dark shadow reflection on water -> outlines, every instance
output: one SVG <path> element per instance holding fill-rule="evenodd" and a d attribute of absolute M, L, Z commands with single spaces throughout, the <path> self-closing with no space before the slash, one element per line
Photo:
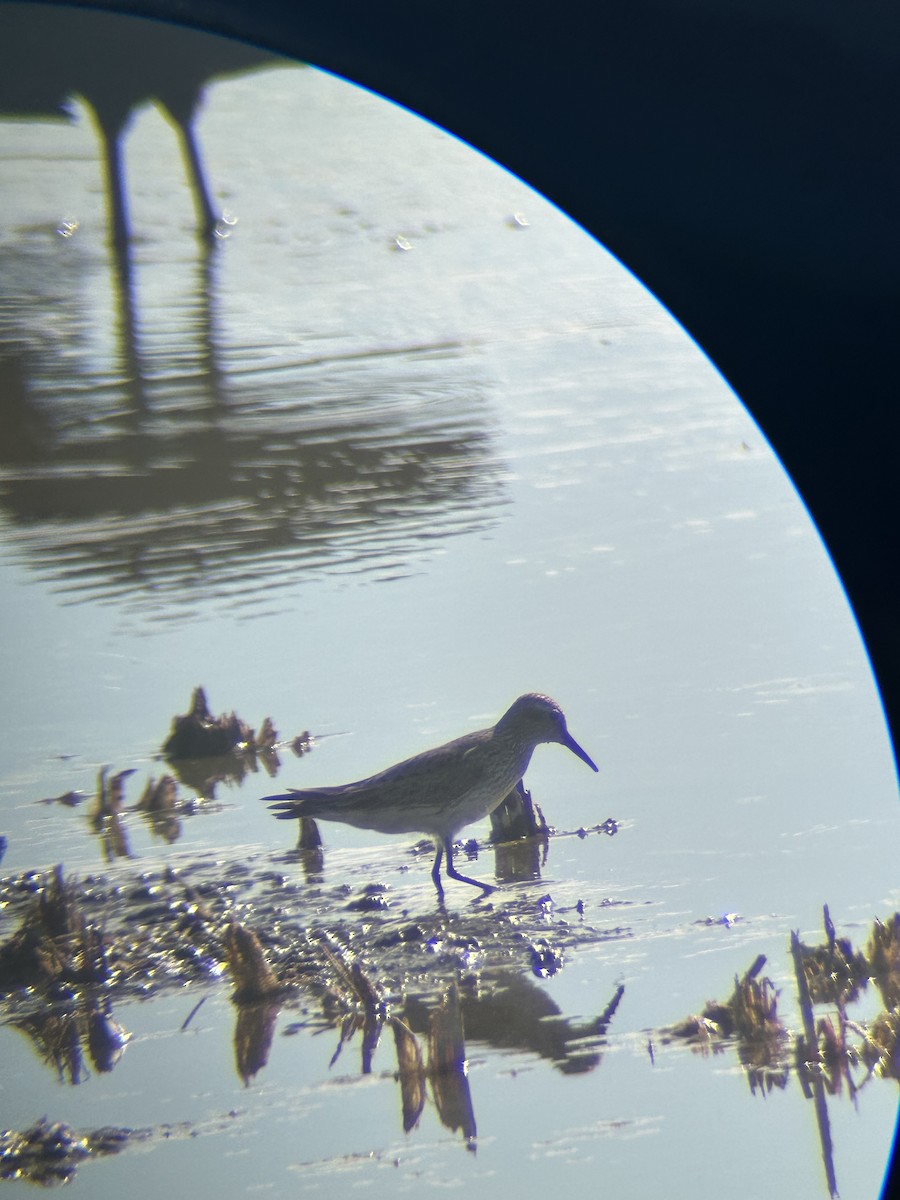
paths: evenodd
<path fill-rule="evenodd" d="M 270 352 L 265 358 L 218 331 L 223 245 L 201 248 L 192 267 L 175 266 L 182 294 L 175 312 L 141 307 L 141 276 L 159 269 L 121 254 L 109 285 L 118 323 L 116 344 L 105 357 L 92 352 L 89 307 L 94 304 L 76 269 L 67 281 L 57 275 L 56 248 L 6 246 L 0 253 L 0 278 L 26 280 L 28 292 L 0 290 L 0 399 L 6 428 L 13 431 L 0 447 L 1 507 L 28 562 L 76 599 L 126 595 L 133 604 L 152 603 L 152 597 L 224 596 L 243 603 L 319 568 L 386 577 L 409 572 L 411 559 L 440 537 L 490 526 L 502 501 L 498 462 L 482 397 L 457 344 L 363 346 L 331 356 Z M 66 310 L 51 339 L 36 335 L 47 323 L 51 306 Z"/>

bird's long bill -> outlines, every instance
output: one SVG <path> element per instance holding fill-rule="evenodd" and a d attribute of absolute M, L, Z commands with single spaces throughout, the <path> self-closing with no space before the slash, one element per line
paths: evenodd
<path fill-rule="evenodd" d="M 575 740 L 568 731 L 562 744 L 566 746 L 596 772 L 600 769 L 597 766 L 586 752 Z"/>

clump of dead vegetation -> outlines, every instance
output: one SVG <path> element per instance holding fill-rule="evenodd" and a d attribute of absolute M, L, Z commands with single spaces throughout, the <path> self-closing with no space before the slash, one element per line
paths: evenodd
<path fill-rule="evenodd" d="M 149 778 L 138 801 L 130 805 L 125 804 L 127 780 L 136 773 L 136 767 L 115 771 L 108 764 L 99 770 L 96 789 L 86 815 L 91 829 L 97 837 L 106 862 L 132 857 L 125 813 L 139 812 L 153 835 L 172 845 L 181 836 L 183 819 L 199 811 L 209 811 L 215 802 L 218 784 L 237 784 L 261 767 L 271 779 L 280 770 L 279 748 L 289 748 L 298 758 L 312 750 L 313 741 L 308 730 L 287 741 L 281 741 L 270 717 L 266 717 L 257 732 L 233 712 L 216 717 L 211 713 L 203 687 L 195 688 L 188 713 L 173 718 L 171 732 L 161 749 L 172 770 L 158 778 Z M 74 809 L 88 799 L 86 792 L 71 790 L 55 797 L 44 798 L 41 803 Z M 301 850 L 320 847 L 313 822 L 306 826 L 301 822 Z M 186 798 L 179 796 L 179 783 L 192 793 Z"/>
<path fill-rule="evenodd" d="M 199 685 L 194 691 L 189 712 L 173 718 L 171 733 L 162 747 L 162 753 L 168 760 L 214 757 L 235 753 L 264 754 L 274 750 L 279 740 L 271 718 L 265 717 L 258 733 L 234 712 L 214 717 L 209 707 L 204 688 Z M 310 745 L 310 735 L 307 731 L 292 740 L 291 747 L 302 754 Z"/>
<path fill-rule="evenodd" d="M 232 920 L 226 929 L 223 941 L 226 960 L 234 985 L 233 1000 L 237 1003 L 255 1002 L 269 999 L 283 992 L 283 988 L 267 960 L 257 935 L 250 929 Z"/>
<path fill-rule="evenodd" d="M 850 939 L 837 937 L 827 904 L 823 911 L 826 942 L 813 947 L 804 946 L 796 933 L 792 939 L 792 953 L 798 954 L 810 1001 L 814 1004 L 827 1003 L 846 1004 L 855 1000 L 861 991 L 865 989 L 872 974 L 872 966 L 864 953 L 854 951 Z"/>
<path fill-rule="evenodd" d="M 82 1162 L 90 1157 L 117 1153 L 131 1141 L 150 1137 L 149 1130 L 138 1131 L 125 1128 L 105 1127 L 85 1133 L 78 1133 L 64 1123 L 52 1123 L 44 1118 L 22 1131 L 10 1130 L 0 1131 L 0 1180 L 25 1182 L 46 1186 L 70 1182 Z"/>
<path fill-rule="evenodd" d="M 299 758 L 312 748 L 312 737 L 307 730 L 286 741 L 281 741 L 271 718 L 266 717 L 257 731 L 234 712 L 214 716 L 210 710 L 204 687 L 198 686 L 194 691 L 188 712 L 173 718 L 171 732 L 162 747 L 162 753 L 182 782 L 204 797 L 212 797 L 218 782 L 239 782 L 248 774 L 257 770 L 258 763 L 271 778 L 276 775 L 280 766 L 278 748 L 287 747 Z"/>
<path fill-rule="evenodd" d="M 22 988 L 31 988 L 47 992 L 67 986 L 102 985 L 108 978 L 104 942 L 100 931 L 85 921 L 65 881 L 61 866 L 57 866 L 44 886 L 39 888 L 17 932 L 0 947 L 0 991 L 7 992 Z"/>
<path fill-rule="evenodd" d="M 550 833 L 550 829 L 539 806 L 534 802 L 531 794 L 520 781 L 490 815 L 491 829 L 491 842 L 495 844 L 530 838 L 546 839 Z"/>
<path fill-rule="evenodd" d="M 195 798 L 184 800 L 179 798 L 177 782 L 171 774 L 165 774 L 158 779 L 150 777 L 139 800 L 131 806 L 125 806 L 126 780 L 135 773 L 135 769 L 127 769 L 110 776 L 110 766 L 104 766 L 99 771 L 95 796 L 88 813 L 88 819 L 92 830 L 98 838 L 104 859 L 108 862 L 131 856 L 130 842 L 124 816 L 127 811 L 137 812 L 144 818 L 153 834 L 171 845 L 179 839 L 181 832 L 181 817 L 193 813 L 199 804 Z"/>
<path fill-rule="evenodd" d="M 761 1085 L 766 1090 L 776 1087 L 784 1087 L 787 1081 L 786 1056 L 788 1033 L 778 1015 L 778 992 L 770 978 L 760 975 L 767 959 L 761 954 L 742 977 L 735 976 L 732 994 L 726 1002 L 709 1001 L 700 1014 L 691 1016 L 665 1031 L 663 1040 L 683 1039 L 704 1051 L 719 1052 L 727 1040 L 736 1040 L 740 1059 L 748 1071 L 752 1090 Z"/>
<path fill-rule="evenodd" d="M 302 1011 L 296 1028 L 337 1032 L 333 1064 L 354 1038 L 361 1049 L 362 1073 L 369 1073 L 383 1035 L 391 1032 L 404 1130 L 416 1126 L 429 1096 L 441 1121 L 475 1149 L 476 1123 L 466 1070 L 466 1040 L 538 1054 L 566 1074 L 593 1070 L 601 1063 L 603 1042 L 625 991 L 620 985 L 602 1014 L 579 1024 L 561 1014 L 548 992 L 533 981 L 563 969 L 568 951 L 622 932 L 587 928 L 579 901 L 578 919 L 560 921 L 547 936 L 547 897 L 526 895 L 465 919 L 442 911 L 385 917 L 377 900 L 385 885 L 363 888 L 364 907 L 342 887 L 326 893 L 293 880 L 290 873 L 217 859 L 181 874 L 174 866 L 135 875 L 66 880 L 62 868 L 0 882 L 5 916 L 16 911 L 21 924 L 0 946 L 0 990 L 9 1023 L 26 1034 L 41 1059 L 65 1082 L 78 1083 L 87 1070 L 113 1070 L 129 1038 L 113 1019 L 112 1003 L 120 997 L 150 996 L 156 988 L 201 985 L 185 1027 L 224 974 L 231 980 L 235 1016 L 234 1051 L 238 1074 L 247 1083 L 267 1064 L 279 1012 L 285 1006 Z M 837 934 L 826 907 L 822 942 L 806 946 L 795 932 L 790 947 L 803 1026 L 787 1029 L 782 994 L 765 972 L 766 958 L 760 954 L 727 994 L 659 1035 L 664 1042 L 679 1040 L 707 1054 L 735 1048 L 754 1093 L 784 1087 L 794 1073 L 824 1126 L 824 1096 L 857 1093 L 873 1076 L 899 1078 L 900 914 L 874 923 L 864 951 Z M 0 1168 L 10 1167 L 7 1177 L 40 1179 L 55 1153 L 67 1172 L 84 1156 L 85 1136 L 40 1122 L 30 1130 L 0 1136 Z M 880 990 L 885 1010 L 869 1024 L 852 1022 L 846 1010 L 872 981 Z M 121 811 L 124 779 L 100 773 L 98 808 L 112 821 Z M 168 811 L 174 785 L 164 780 L 145 789 L 148 810 Z M 326 927 L 309 924 L 326 909 L 332 914 Z"/>
<path fill-rule="evenodd" d="M 837 936 L 827 905 L 823 911 L 825 941 L 814 946 L 805 945 L 795 931 L 791 936 L 790 947 L 802 1025 L 795 1033 L 785 1028 L 778 1014 L 778 991 L 770 979 L 760 975 L 766 959 L 760 955 L 742 978 L 735 978 L 735 987 L 727 1002 L 710 1001 L 700 1012 L 663 1031 L 663 1040 L 682 1039 L 704 1051 L 720 1052 L 729 1041 L 736 1041 L 752 1090 L 785 1086 L 793 1067 L 805 1093 L 812 1100 L 818 1088 L 833 1096 L 845 1089 L 853 1096 L 874 1075 L 900 1079 L 900 913 L 885 922 L 876 919 L 865 951 L 855 950 L 849 939 Z M 852 1020 L 846 1011 L 872 981 L 880 989 L 884 1010 L 866 1024 Z M 817 1015 L 814 1009 L 828 1005 L 831 1010 Z"/>

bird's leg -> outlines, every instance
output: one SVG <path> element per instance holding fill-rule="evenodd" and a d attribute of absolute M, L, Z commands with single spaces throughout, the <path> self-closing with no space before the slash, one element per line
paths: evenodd
<path fill-rule="evenodd" d="M 443 853 L 443 843 L 437 840 L 436 847 L 436 853 L 432 871 L 432 876 L 438 895 L 439 902 L 443 904 L 444 894 L 440 877 L 440 869 Z"/>
<path fill-rule="evenodd" d="M 170 107 L 169 111 L 181 141 L 182 151 L 193 192 L 195 204 L 198 214 L 201 237 L 212 240 L 218 224 L 218 216 L 213 206 L 194 128 L 194 107 L 186 111 L 176 111 Z"/>
<path fill-rule="evenodd" d="M 103 144 L 107 194 L 111 232 L 111 240 L 114 247 L 121 249 L 128 244 L 131 232 L 125 183 L 122 144 L 126 121 L 110 117 L 106 118 L 96 111 L 97 124 L 101 133 Z"/>
<path fill-rule="evenodd" d="M 492 885 L 483 883 L 459 873 L 453 865 L 453 850 L 451 838 L 446 838 L 443 843 L 446 854 L 446 872 L 447 876 L 461 882 L 469 884 L 481 889 L 486 896 L 497 889 Z M 439 867 L 440 859 L 440 849 L 439 849 L 433 873 L 433 878 Z"/>

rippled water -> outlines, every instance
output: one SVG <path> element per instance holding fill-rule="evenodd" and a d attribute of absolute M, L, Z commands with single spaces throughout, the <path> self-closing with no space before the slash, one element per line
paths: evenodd
<path fill-rule="evenodd" d="M 597 1015 L 621 983 L 625 989 L 593 1071 L 566 1075 L 533 1049 L 469 1032 L 469 1083 L 479 1131 L 475 1155 L 428 1104 L 416 1129 L 403 1133 L 390 1037 L 365 1075 L 352 1044 L 330 1068 L 336 1039 L 296 1029 L 296 1014 L 282 1012 L 267 1064 L 246 1086 L 235 1070 L 227 983 L 208 982 L 116 1008 L 132 1039 L 114 1072 L 61 1083 L 10 1025 L 0 1028 L 2 1127 L 22 1127 L 43 1113 L 77 1127 L 171 1125 L 168 1135 L 82 1168 L 70 1187 L 94 1197 L 163 1188 L 344 1194 L 362 1184 L 403 1190 L 460 1185 L 493 1196 L 552 1186 L 639 1196 L 672 1184 L 712 1197 L 739 1180 L 743 1195 L 827 1197 L 821 1125 L 795 1077 L 765 1098 L 752 1093 L 733 1050 L 709 1058 L 661 1044 L 659 1030 L 720 997 L 762 952 L 791 1027 L 799 1024 L 787 942 L 791 929 L 820 942 L 823 903 L 856 946 L 898 907 L 896 786 L 883 714 L 852 616 L 809 518 L 758 430 L 699 350 L 617 262 L 529 189 L 443 133 L 326 74 L 293 65 L 212 85 L 199 132 L 216 193 L 237 224 L 210 256 L 201 249 L 171 130 L 154 111 L 140 113 L 127 143 L 135 242 L 131 275 L 123 279 L 108 252 L 96 137 L 81 108 L 74 124 L 0 121 L 0 168 L 6 181 L 0 248 L 0 563 L 5 691 L 0 777 L 8 875 L 52 865 L 129 880 L 143 871 L 215 861 L 281 871 L 291 838 L 257 801 L 275 788 L 347 782 L 497 718 L 519 692 L 542 689 L 558 699 L 600 776 L 553 746 L 538 749 L 527 781 L 551 824 L 568 834 L 615 816 L 619 835 L 552 838 L 539 877 L 500 891 L 544 919 L 548 938 L 581 907 L 603 936 L 566 952 L 564 970 L 536 982 L 525 960 L 510 966 L 568 1022 Z M 123 824 L 130 857 L 108 864 L 85 810 L 41 803 L 76 789 L 92 796 L 99 769 L 128 770 L 127 803 L 164 770 L 158 749 L 199 683 L 216 712 L 235 710 L 255 727 L 269 714 L 284 738 L 310 729 L 316 745 L 223 782 L 165 833 L 127 812 Z M 315 913 L 326 922 L 340 885 L 385 884 L 395 919 L 434 914 L 429 855 L 411 856 L 409 843 L 328 826 Z M 826 1104 L 840 1195 L 876 1195 L 893 1129 L 897 1083 L 872 1078 L 853 1103 L 846 1088 Z M 462 888 L 447 893 L 455 931 L 482 930 Z M 875 1015 L 871 993 L 856 1018 Z"/>

